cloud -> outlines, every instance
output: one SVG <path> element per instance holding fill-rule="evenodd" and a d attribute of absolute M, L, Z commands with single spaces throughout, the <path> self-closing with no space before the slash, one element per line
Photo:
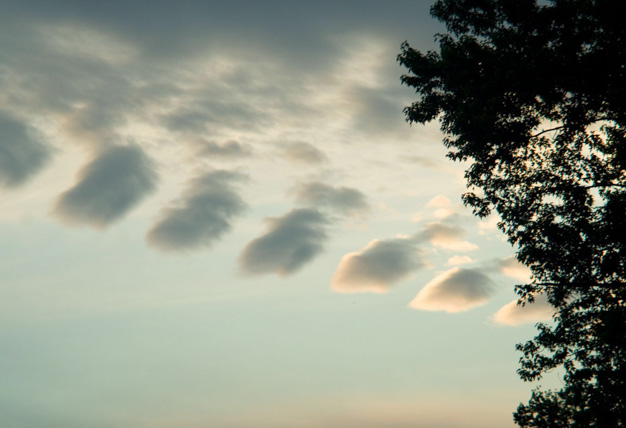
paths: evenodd
<path fill-rule="evenodd" d="M 461 240 L 461 237 L 465 235 L 465 231 L 461 228 L 434 222 L 427 225 L 422 232 L 421 236 L 432 244 L 445 249 L 456 251 L 470 251 L 478 249 L 478 246 L 470 242 Z"/>
<path fill-rule="evenodd" d="M 369 207 L 365 195 L 357 189 L 346 187 L 335 187 L 319 182 L 308 182 L 295 187 L 293 191 L 298 202 L 316 207 L 325 207 L 334 209 L 344 213 L 358 213 L 368 211 Z"/>
<path fill-rule="evenodd" d="M 49 148 L 33 138 L 27 127 L 20 122 L 0 112 L 0 186 L 9 188 L 18 186 L 23 184 L 35 175 L 47 162 L 50 158 L 51 152 Z"/>
<path fill-rule="evenodd" d="M 471 257 L 467 256 L 460 256 L 456 255 L 448 259 L 447 264 L 450 265 L 457 265 L 473 263 L 474 261 Z"/>
<path fill-rule="evenodd" d="M 441 208 L 445 208 L 453 206 L 450 200 L 450 199 L 442 195 L 437 195 L 427 202 L 426 206 L 430 207 Z"/>
<path fill-rule="evenodd" d="M 461 312 L 486 303 L 491 293 L 492 285 L 492 281 L 484 274 L 479 271 L 456 267 L 440 274 L 430 281 L 417 295 L 408 305 L 413 308 L 432 311 Z"/>
<path fill-rule="evenodd" d="M 518 305 L 518 300 L 516 299 L 503 306 L 493 315 L 493 319 L 496 323 L 511 326 L 515 326 L 527 323 L 533 323 L 550 320 L 554 312 L 554 308 L 549 303 L 545 294 L 542 293 L 535 296 L 534 303 L 526 303 L 524 306 Z"/>
<path fill-rule="evenodd" d="M 354 122 L 354 128 L 371 135 L 381 136 L 386 133 L 396 133 L 406 131 L 406 127 L 402 126 L 403 117 L 402 116 L 403 103 L 397 93 L 401 91 L 391 82 L 386 82 L 387 84 L 380 87 L 372 88 L 365 86 L 355 86 L 349 89 L 345 95 L 346 99 L 352 106 L 351 111 L 355 113 Z M 380 58 L 373 52 L 373 63 L 364 65 L 373 69 Z M 370 47 L 370 53 L 374 50 Z M 367 84 L 372 84 L 372 82 L 367 82 Z"/>
<path fill-rule="evenodd" d="M 501 273 L 524 283 L 530 282 L 532 273 L 530 269 L 526 266 L 518 262 L 515 257 L 510 257 L 496 261 L 497 265 Z"/>
<path fill-rule="evenodd" d="M 63 193 L 58 197 L 52 213 L 63 222 L 72 225 L 84 225 L 102 229 L 121 217 L 149 193 L 155 189 L 156 175 L 150 160 L 138 146 L 132 145 L 125 146 L 113 146 L 100 153 L 93 161 L 81 169 L 78 174 L 78 181 L 75 186 Z"/>
<path fill-rule="evenodd" d="M 399 158 L 409 162 L 414 163 L 422 167 L 438 170 L 445 169 L 441 162 L 430 158 L 426 156 L 411 155 L 407 156 L 408 155 L 403 155 Z"/>
<path fill-rule="evenodd" d="M 239 143 L 238 141 L 232 140 L 227 141 L 221 144 L 216 143 L 212 141 L 206 141 L 204 140 L 195 142 L 195 154 L 201 156 L 228 158 L 233 158 L 246 157 L 251 154 L 251 150 L 249 146 Z"/>
<path fill-rule="evenodd" d="M 148 244 L 157 249 L 165 251 L 184 251 L 209 246 L 231 228 L 233 218 L 241 213 L 247 206 L 233 187 L 233 183 L 245 178 L 240 174 L 233 172 L 218 170 L 205 174 L 190 181 L 182 196 L 181 200 L 175 201 L 161 212 L 161 219 L 147 232 L 146 239 Z"/>
<path fill-rule="evenodd" d="M 325 229 L 329 222 L 325 216 L 316 209 L 304 208 L 294 209 L 280 217 L 266 219 L 270 226 L 266 233 L 247 244 L 239 258 L 240 267 L 245 273 L 254 274 L 275 273 L 282 276 L 287 276 L 293 273 L 310 261 L 323 249 L 323 245 L 327 238 Z"/>
<path fill-rule="evenodd" d="M 50 21 L 66 21 L 79 22 L 89 26 L 111 29 L 126 36 L 130 41 L 141 46 L 145 54 L 178 57 L 191 51 L 225 44 L 228 48 L 245 42 L 262 51 L 280 52 L 295 59 L 294 67 L 304 70 L 315 65 L 315 61 L 324 61 L 328 55 L 329 34 L 353 31 L 357 28 L 395 36 L 402 33 L 402 26 L 409 29 L 415 21 L 414 17 L 429 11 L 422 3 L 403 2 L 402 13 L 373 1 L 359 1 L 360 8 L 353 7 L 356 2 L 332 4 L 333 14 L 329 14 L 329 2 L 313 2 L 299 5 L 296 10 L 291 3 L 271 2 L 262 5 L 252 0 L 240 1 L 233 4 L 227 2 L 218 9 L 212 2 L 188 1 L 181 6 L 163 2 L 138 1 L 130 3 L 121 11 L 119 7 L 66 0 L 58 0 L 52 5 L 42 2 L 5 1 L 8 16 L 2 21 L 11 22 L 24 16 L 45 17 Z M 181 32 L 181 23 L 186 24 Z M 308 51 L 310 58 L 302 50 Z"/>
<path fill-rule="evenodd" d="M 335 291 L 343 293 L 370 292 L 384 293 L 395 283 L 405 278 L 412 272 L 423 266 L 423 261 L 414 241 L 406 238 L 397 238 L 384 240 L 373 240 L 364 249 L 346 254 L 342 259 L 332 279 L 331 286 Z"/>
<path fill-rule="evenodd" d="M 327 161 L 326 155 L 320 150 L 311 144 L 303 142 L 295 142 L 286 144 L 280 154 L 286 159 L 294 163 L 314 165 L 315 164 L 319 164 Z"/>
<path fill-rule="evenodd" d="M 210 87 L 196 93 L 186 101 L 185 107 L 163 116 L 162 120 L 169 130 L 182 133 L 199 134 L 205 134 L 218 128 L 243 129 L 253 130 L 257 128 L 271 120 L 268 113 L 261 108 L 237 98 L 243 94 L 230 92 L 220 88 Z"/>
<path fill-rule="evenodd" d="M 428 202 L 426 206 L 430 208 L 435 208 L 433 215 L 438 218 L 444 218 L 449 217 L 455 213 L 454 206 L 450 200 L 446 197 L 442 195 L 437 195 Z"/>
<path fill-rule="evenodd" d="M 499 216 L 495 213 L 491 213 L 489 217 L 478 222 L 478 228 L 479 234 L 484 235 L 489 234 L 493 234 L 493 232 L 498 231 L 498 224 L 501 220 Z M 506 235 L 502 234 L 501 236 L 503 237 Z"/>
<path fill-rule="evenodd" d="M 117 137 L 119 128 L 124 126 L 127 122 L 127 115 L 136 108 L 137 101 L 129 99 L 129 94 L 133 92 L 132 85 L 119 76 L 112 77 L 104 76 L 94 76 L 93 79 L 97 81 L 97 89 L 93 88 L 95 100 L 81 100 L 81 106 L 70 111 L 62 113 L 63 121 L 62 128 L 65 137 L 75 142 L 92 146 L 97 149 L 108 146 L 110 140 Z"/>

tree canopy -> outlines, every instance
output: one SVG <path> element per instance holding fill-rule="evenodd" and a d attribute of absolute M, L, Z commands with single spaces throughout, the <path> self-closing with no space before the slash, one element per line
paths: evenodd
<path fill-rule="evenodd" d="M 500 216 L 499 226 L 515 249 L 518 260 L 531 268 L 532 282 L 516 286 L 520 304 L 529 304 L 542 292 L 556 311 L 551 323 L 538 324 L 536 338 L 517 346 L 522 355 L 518 372 L 522 380 L 531 381 L 558 367 L 564 371 L 564 387 L 557 391 L 534 390 L 528 404 L 521 404 L 513 416 L 520 427 L 621 427 L 626 425 L 626 26 L 623 20 L 623 2 L 616 0 L 438 0 L 431 8 L 432 15 L 446 25 L 447 33 L 437 35 L 438 51 L 420 52 L 405 42 L 397 59 L 407 70 L 401 82 L 416 89 L 418 99 L 404 110 L 408 121 L 419 124 L 439 119 L 451 160 L 470 161 L 465 174 L 469 191 L 462 197 L 480 218 L 495 212 Z"/>

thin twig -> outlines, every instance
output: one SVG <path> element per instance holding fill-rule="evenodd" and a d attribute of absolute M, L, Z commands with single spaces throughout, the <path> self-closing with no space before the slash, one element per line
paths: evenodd
<path fill-rule="evenodd" d="M 535 138 L 545 133 L 546 133 L 557 130 L 562 129 L 566 126 L 565 125 L 561 125 L 561 126 L 556 127 L 545 130 L 542 131 L 536 134 L 531 136 L 531 138 Z"/>

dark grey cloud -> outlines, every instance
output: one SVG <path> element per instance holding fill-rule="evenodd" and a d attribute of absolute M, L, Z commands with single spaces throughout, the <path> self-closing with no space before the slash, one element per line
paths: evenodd
<path fill-rule="evenodd" d="M 228 171 L 219 170 L 207 173 L 190 181 L 180 200 L 176 201 L 162 211 L 161 219 L 151 228 L 146 237 L 147 242 L 155 248 L 166 251 L 181 251 L 210 246 L 225 233 L 231 229 L 233 218 L 241 214 L 246 207 L 245 203 L 238 194 L 234 185 L 245 177 L 240 174 Z"/>
<path fill-rule="evenodd" d="M 342 259 L 332 279 L 331 286 L 335 291 L 344 293 L 369 292 L 384 293 L 395 283 L 405 278 L 412 272 L 424 266 L 423 258 L 416 245 L 416 241 L 405 238 L 396 238 L 384 240 L 375 240 L 371 242 L 364 248 L 356 252 L 346 254 Z"/>
<path fill-rule="evenodd" d="M 399 87 L 394 80 L 390 78 L 382 88 L 355 87 L 347 96 L 355 106 L 355 128 L 370 135 L 380 136 L 384 134 L 397 134 L 401 132 L 410 132 L 410 129 L 406 126 L 403 113 L 403 109 L 407 103 L 401 96 L 403 88 Z M 391 77 L 391 73 L 385 75 Z"/>
<path fill-rule="evenodd" d="M 330 109 L 314 96 L 327 89 L 333 94 L 339 86 L 351 86 L 350 79 L 336 79 L 337 66 L 357 48 L 349 41 L 370 37 L 395 48 L 412 33 L 398 27 L 398 21 L 404 21 L 411 30 L 420 11 L 427 13 L 428 5 L 402 1 L 391 7 L 368 1 L 329 2 L 243 1 L 239 2 L 188 0 L 173 5 L 167 1 L 89 2 L 62 0 L 53 2 L 5 0 L 0 20 L 5 36 L 0 40 L 1 86 L 12 106 L 18 101 L 21 110 L 40 117 L 51 116 L 76 140 L 102 144 L 129 131 L 135 124 L 166 127 L 171 131 L 215 139 L 232 138 L 231 131 L 255 131 L 324 118 Z M 366 87 L 361 98 L 355 97 L 356 104 L 376 106 L 369 118 L 393 117 L 386 101 L 398 104 L 394 94 L 387 100 L 387 88 L 375 94 Z M 326 158 L 318 149 L 286 154 L 294 162 L 319 163 Z M 397 66 L 394 60 L 395 51 L 389 50 L 389 62 L 395 69 L 388 74 L 397 90 Z M 413 20 L 406 17 L 413 10 Z"/>
<path fill-rule="evenodd" d="M 142 104 L 145 97 L 138 96 L 135 85 L 129 78 L 133 72 L 109 58 L 98 56 L 106 50 L 106 35 L 98 33 L 97 27 L 85 28 L 75 23 L 65 22 L 62 29 L 52 27 L 46 19 L 23 23 L 17 18 L 2 28 L 13 36 L 0 39 L 0 62 L 3 66 L 0 76 L 0 85 L 6 99 L 13 110 L 35 120 L 52 118 L 57 127 L 54 135 L 64 134 L 74 140 L 104 146 L 116 133 L 117 128 L 126 124 L 128 113 L 135 110 Z"/>
<path fill-rule="evenodd" d="M 408 306 L 418 309 L 433 311 L 461 312 L 483 304 L 487 302 L 492 293 L 493 287 L 493 283 L 487 275 L 478 270 L 455 267 L 437 276 L 427 284 L 423 288 L 411 302 Z"/>
<path fill-rule="evenodd" d="M 21 122 L 1 112 L 0 113 L 0 186 L 9 187 L 15 187 L 24 183 L 42 169 L 51 157 L 51 149 L 33 137 L 32 132 Z"/>
<path fill-rule="evenodd" d="M 4 36 L 0 42 L 0 86 L 11 106 L 18 104 L 23 111 L 42 116 L 53 113 L 55 121 L 64 122 L 66 130 L 79 139 L 101 143 L 127 130 L 138 119 L 168 127 L 171 131 L 201 134 L 215 139 L 220 130 L 258 130 L 298 120 L 310 122 L 329 113 L 327 106 L 316 105 L 315 95 L 325 88 L 349 84 L 349 78 L 335 80 L 336 66 L 358 48 L 350 41 L 370 37 L 388 43 L 391 85 L 398 92 L 395 52 L 403 40 L 421 38 L 415 17 L 428 17 L 428 4 L 405 0 L 394 2 L 392 7 L 373 1 L 311 2 L 259 1 L 247 0 L 234 2 L 191 0 L 175 3 L 158 0 L 87 2 L 77 0 L 41 1 L 4 0 L 0 20 Z M 369 124 L 384 115 L 402 121 L 386 106 L 400 103 L 384 89 L 366 89 L 354 100 L 357 104 L 375 106 L 364 123 Z M 321 158 L 309 155 L 308 162 L 319 162 Z M 426 25 L 432 25 L 432 19 L 424 19 Z"/>
<path fill-rule="evenodd" d="M 329 223 L 326 217 L 316 209 L 303 208 L 293 210 L 280 217 L 266 219 L 269 224 L 268 232 L 253 240 L 245 247 L 240 256 L 239 261 L 241 269 L 245 272 L 251 274 L 275 273 L 282 276 L 286 276 L 292 274 L 314 258 L 322 249 L 327 238 L 326 229 Z"/>
<path fill-rule="evenodd" d="M 162 121 L 171 131 L 183 133 L 205 135 L 211 134 L 217 127 L 241 130 L 255 130 L 262 126 L 268 126 L 273 120 L 272 116 L 259 105 L 255 105 L 248 100 L 241 98 L 242 93 L 237 90 L 230 90 L 226 88 L 214 87 L 195 94 L 195 99 L 187 100 L 185 107 L 163 116 Z"/>
<path fill-rule="evenodd" d="M 89 2 L 78 0 L 39 1 L 3 0 L 3 22 L 35 20 L 42 17 L 51 22 L 76 22 L 106 29 L 122 35 L 141 47 L 146 57 L 179 57 L 198 50 L 213 49 L 223 46 L 230 49 L 240 46 L 251 46 L 253 51 L 262 51 L 275 55 L 287 55 L 294 58 L 294 66 L 304 70 L 326 65 L 331 58 L 327 55 L 333 46 L 329 34 L 359 30 L 369 33 L 377 32 L 397 41 L 398 45 L 405 39 L 414 40 L 441 30 L 441 25 L 429 18 L 428 11 L 431 2 L 402 0 L 387 2 L 355 0 L 341 1 L 281 1 L 271 0 L 260 2 L 254 0 L 230 1 L 212 1 L 190 0 L 175 2 L 160 0 Z"/>
<path fill-rule="evenodd" d="M 292 190 L 297 202 L 319 208 L 329 208 L 344 213 L 352 213 L 357 214 L 365 212 L 369 210 L 369 205 L 365 195 L 360 191 L 356 189 L 347 187 L 335 187 L 319 182 L 309 182 L 298 185 Z"/>
<path fill-rule="evenodd" d="M 250 156 L 252 152 L 251 148 L 247 145 L 234 140 L 226 141 L 222 143 L 218 143 L 211 141 L 202 140 L 194 142 L 194 154 L 200 156 L 206 156 L 212 158 L 218 157 L 219 158 L 238 158 Z"/>
<path fill-rule="evenodd" d="M 280 154 L 286 159 L 293 163 L 308 164 L 313 165 L 322 163 L 327 161 L 327 157 L 321 150 L 310 144 L 305 142 L 294 142 L 285 144 Z"/>
<path fill-rule="evenodd" d="M 76 185 L 59 196 L 54 207 L 53 214 L 62 221 L 71 225 L 85 225 L 97 228 L 103 228 L 121 217 L 133 207 L 155 188 L 157 177 L 152 163 L 140 147 L 134 145 L 112 146 L 97 155 L 95 159 L 79 171 Z"/>

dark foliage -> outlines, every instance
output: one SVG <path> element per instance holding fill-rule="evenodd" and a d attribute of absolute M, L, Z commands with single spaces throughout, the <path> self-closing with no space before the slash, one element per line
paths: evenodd
<path fill-rule="evenodd" d="M 538 324 L 538 336 L 517 348 L 521 352 L 519 376 L 529 382 L 558 367 L 564 372 L 564 387 L 558 391 L 535 390 L 528 404 L 520 405 L 513 418 L 521 427 L 626 427 L 626 26 L 623 19 L 626 8 L 621 0 L 555 0 L 539 3 L 535 0 L 438 0 L 431 9 L 433 16 L 446 24 L 449 33 L 436 35 L 440 50 L 421 53 L 404 42 L 398 61 L 409 70 L 401 82 L 416 89 L 418 100 L 404 110 L 408 121 L 418 123 L 440 120 L 451 159 L 470 161 L 465 175 L 469 191 L 462 198 L 481 218 L 495 211 L 501 218 L 499 226 L 516 249 L 517 258 L 532 269 L 532 282 L 517 287 L 521 305 L 531 303 L 539 293 L 545 293 L 556 311 L 552 323 Z"/>

